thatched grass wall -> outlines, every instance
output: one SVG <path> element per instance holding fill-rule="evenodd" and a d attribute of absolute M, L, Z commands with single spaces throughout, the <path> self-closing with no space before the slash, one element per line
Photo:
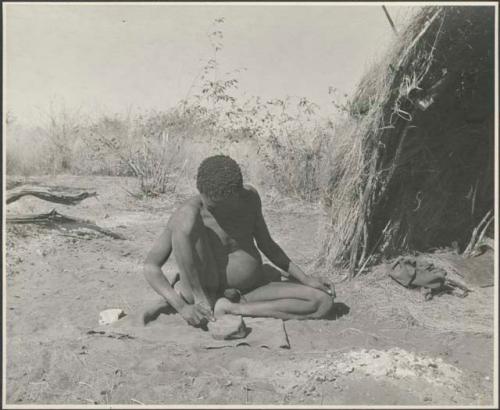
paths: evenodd
<path fill-rule="evenodd" d="M 399 37 L 386 57 L 363 77 L 351 106 L 344 137 L 351 142 L 335 157 L 335 169 L 329 191 L 331 207 L 331 225 L 328 229 L 321 257 L 325 263 L 346 265 L 354 271 L 373 261 L 372 255 L 393 255 L 412 250 L 424 251 L 434 247 L 450 246 L 454 241 L 464 251 L 474 229 L 493 208 L 494 182 L 494 8 L 473 6 L 424 7 Z"/>

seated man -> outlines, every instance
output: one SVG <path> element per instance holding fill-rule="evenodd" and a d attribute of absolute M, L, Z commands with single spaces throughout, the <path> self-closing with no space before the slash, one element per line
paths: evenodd
<path fill-rule="evenodd" d="M 147 256 L 144 269 L 145 278 L 157 293 L 164 298 L 163 304 L 169 303 L 191 326 L 205 326 L 207 322 L 224 314 L 287 319 L 323 318 L 332 308 L 334 294 L 333 287 L 325 282 L 307 275 L 294 263 L 271 237 L 262 213 L 260 196 L 254 188 L 243 184 L 241 170 L 237 163 L 227 156 L 217 155 L 205 159 L 198 168 L 197 185 L 199 194 L 185 201 L 171 216 L 165 229 Z M 259 250 L 288 277 L 291 281 L 272 281 L 263 265 Z M 180 274 L 169 278 L 164 275 L 161 268 L 173 252 Z M 227 299 L 230 295 L 242 297 L 231 300 Z"/>

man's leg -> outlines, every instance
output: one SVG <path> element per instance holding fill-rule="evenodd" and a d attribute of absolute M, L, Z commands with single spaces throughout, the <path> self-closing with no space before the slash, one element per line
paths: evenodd
<path fill-rule="evenodd" d="M 198 283 L 207 297 L 210 307 L 213 308 L 220 283 L 219 275 L 216 263 L 210 243 L 209 244 L 208 234 L 205 227 L 201 227 L 198 237 L 194 239 L 190 245 L 192 248 L 193 261 L 183 261 L 184 253 L 179 251 L 179 245 L 175 240 L 175 235 L 172 235 L 173 247 L 173 252 L 178 265 L 188 266 L 194 263 L 196 270 L 199 274 L 198 278 L 188 277 L 192 272 L 184 272 L 179 268 L 180 276 L 175 288 L 189 304 L 195 303 L 195 297 L 196 291 L 193 287 L 193 283 Z"/>
<path fill-rule="evenodd" d="M 263 286 L 272 282 L 281 282 L 283 278 L 283 274 L 280 270 L 269 264 L 265 263 L 262 266 L 262 276 L 260 281 L 256 285 L 255 289 Z M 243 292 L 237 289 L 231 288 L 225 288 L 223 294 L 223 296 L 228 299 L 232 302 L 247 302 Z M 251 291 L 247 291 L 248 294 Z"/>
<path fill-rule="evenodd" d="M 204 229 L 203 232 L 193 245 L 194 249 L 195 262 L 197 265 L 197 270 L 201 273 L 200 282 L 204 288 L 212 302 L 212 308 L 215 301 L 215 294 L 219 284 L 219 277 L 211 247 L 208 240 L 208 235 Z M 187 304 L 193 304 L 194 300 L 193 293 L 189 279 L 179 272 L 169 272 L 165 275 L 171 285 Z M 143 310 L 140 316 L 143 325 L 151 321 L 156 319 L 161 313 L 171 313 L 173 309 L 164 299 L 148 304 Z M 180 256 L 176 252 L 176 248 L 174 243 L 172 243 L 173 248 L 173 252 L 177 260 Z"/>
<path fill-rule="evenodd" d="M 331 296 L 322 291 L 296 283 L 288 282 L 271 282 L 244 295 L 245 303 L 233 303 L 224 298 L 219 299 L 216 304 L 214 311 L 216 317 L 226 314 L 235 314 L 244 316 L 263 317 L 271 317 L 283 319 L 318 319 L 326 316 L 333 306 L 333 300 Z"/>

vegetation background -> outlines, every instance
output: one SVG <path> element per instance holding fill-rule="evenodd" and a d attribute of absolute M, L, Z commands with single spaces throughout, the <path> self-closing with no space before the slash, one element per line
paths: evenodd
<path fill-rule="evenodd" d="M 61 102 L 51 104 L 37 124 L 29 126 L 7 103 L 6 128 L 6 170 L 8 175 L 53 175 L 60 174 L 126 176 L 136 176 L 139 181 L 138 195 L 152 196 L 175 190 L 178 183 L 191 183 L 200 160 L 209 154 L 224 153 L 233 156 L 242 166 L 248 180 L 262 189 L 271 189 L 287 195 L 311 201 L 320 200 L 335 173 L 336 158 L 342 144 L 350 144 L 342 139 L 349 104 L 348 96 L 331 86 L 326 86 L 330 102 L 328 107 L 321 106 L 307 97 L 291 96 L 272 98 L 249 96 L 241 87 L 241 76 L 246 68 L 230 70 L 224 56 L 226 19 L 218 16 L 211 24 L 207 33 L 209 49 L 197 75 L 186 92 L 186 96 L 173 107 L 162 110 L 144 109 L 130 110 L 125 113 L 88 115 Z M 378 10 L 381 26 L 391 31 L 381 10 Z M 305 82 L 313 80 L 312 73 L 308 73 Z"/>

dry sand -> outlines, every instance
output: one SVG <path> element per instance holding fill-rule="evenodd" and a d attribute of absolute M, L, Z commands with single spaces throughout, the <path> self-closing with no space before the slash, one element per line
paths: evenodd
<path fill-rule="evenodd" d="M 202 330 L 189 328 L 177 314 L 163 315 L 144 328 L 136 327 L 132 336 L 126 332 L 111 334 L 87 333 L 98 326 L 99 311 L 109 308 L 121 308 L 131 317 L 144 305 L 159 298 L 142 277 L 141 266 L 149 247 L 160 233 L 177 203 L 190 194 L 189 190 L 148 200 L 134 199 L 121 188 L 136 189 L 134 180 L 123 178 L 61 176 L 56 178 L 39 178 L 31 182 L 87 188 L 98 192 L 98 198 L 90 198 L 75 206 L 57 205 L 26 197 L 8 206 L 8 214 L 42 212 L 55 208 L 61 213 L 89 219 L 126 236 L 127 240 L 115 240 L 90 231 L 83 235 L 31 226 L 7 226 L 7 381 L 7 404 L 347 404 L 482 405 L 491 404 L 493 399 L 493 288 L 478 289 L 463 300 L 448 294 L 425 302 L 419 292 L 404 289 L 380 272 L 337 284 L 337 320 L 285 322 L 291 348 L 278 350 L 244 346 L 208 350 L 199 345 Z M 272 234 L 295 261 L 312 273 L 319 242 L 319 232 L 327 218 L 314 206 L 301 207 L 299 203 L 272 195 L 264 195 L 264 212 Z M 176 269 L 170 261 L 165 269 Z"/>

